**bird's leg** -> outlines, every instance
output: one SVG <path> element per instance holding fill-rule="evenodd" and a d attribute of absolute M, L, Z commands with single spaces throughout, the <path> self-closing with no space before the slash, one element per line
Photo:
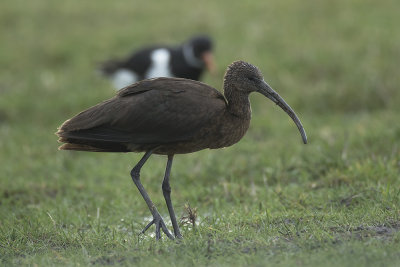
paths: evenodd
<path fill-rule="evenodd" d="M 161 238 L 160 227 L 166 235 L 171 239 L 175 239 L 168 230 L 161 216 L 157 210 L 154 204 L 151 200 L 140 181 L 140 170 L 152 153 L 152 151 L 147 151 L 143 157 L 131 171 L 131 176 L 133 181 L 137 187 L 148 207 L 153 216 L 153 220 L 143 229 L 141 233 L 144 233 L 151 225 L 155 224 L 156 228 L 156 238 L 157 240 Z"/>
<path fill-rule="evenodd" d="M 171 220 L 174 231 L 175 237 L 180 238 L 182 238 L 178 224 L 176 218 L 170 197 L 171 189 L 169 182 L 169 178 L 172 164 L 173 160 L 173 155 L 168 155 L 168 159 L 164 178 L 162 185 L 162 189 L 165 200 L 167 205 Z"/>

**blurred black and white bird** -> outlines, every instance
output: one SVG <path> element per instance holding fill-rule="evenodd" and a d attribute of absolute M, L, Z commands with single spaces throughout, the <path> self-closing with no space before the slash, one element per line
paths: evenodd
<path fill-rule="evenodd" d="M 207 35 L 199 35 L 193 37 L 182 44 L 178 46 L 172 46 L 158 45 L 148 46 L 138 50 L 125 59 L 116 59 L 110 60 L 102 64 L 100 70 L 102 74 L 110 78 L 115 88 L 120 89 L 141 80 L 158 77 L 177 77 L 195 80 L 199 80 L 205 68 L 211 73 L 215 73 L 215 64 L 212 52 L 213 46 L 212 40 Z"/>

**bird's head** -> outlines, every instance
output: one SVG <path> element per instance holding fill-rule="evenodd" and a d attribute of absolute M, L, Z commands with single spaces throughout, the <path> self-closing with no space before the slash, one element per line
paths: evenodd
<path fill-rule="evenodd" d="M 184 44 L 183 49 L 184 55 L 189 64 L 197 67 L 201 67 L 205 66 L 210 73 L 214 74 L 216 70 L 214 59 L 212 52 L 213 48 L 213 43 L 209 36 L 203 35 L 199 35 L 193 37 Z"/>
<path fill-rule="evenodd" d="M 307 144 L 307 137 L 304 129 L 299 119 L 295 113 L 289 105 L 285 102 L 283 98 L 270 87 L 264 80 L 263 76 L 261 72 L 258 68 L 251 64 L 243 61 L 234 61 L 227 69 L 224 79 L 224 88 L 230 88 L 231 91 L 236 90 L 245 94 L 249 94 L 252 92 L 256 92 L 260 93 L 268 98 L 285 111 L 292 119 L 298 128 L 302 137 L 304 143 Z"/>
<path fill-rule="evenodd" d="M 261 71 L 255 66 L 249 63 L 242 61 L 236 61 L 229 65 L 225 74 L 224 80 L 224 84 L 230 84 L 240 91 L 245 93 L 249 93 L 254 92 L 259 90 L 259 87 L 264 80 Z"/>

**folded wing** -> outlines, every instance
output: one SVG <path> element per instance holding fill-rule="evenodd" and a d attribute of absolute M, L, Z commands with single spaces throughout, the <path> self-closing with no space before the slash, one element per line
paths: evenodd
<path fill-rule="evenodd" d="M 145 80 L 123 89 L 114 97 L 90 108 L 80 113 L 63 124 L 57 133 L 60 137 L 60 141 L 76 145 L 66 149 L 77 149 L 76 144 L 99 148 L 99 151 L 115 151 L 108 148 L 115 146 L 118 152 L 126 148 L 126 144 L 152 144 L 157 145 L 192 140 L 201 129 L 212 124 L 216 114 L 222 112 L 226 104 L 224 97 L 215 89 L 197 81 L 175 78 L 159 78 L 150 80 Z"/>

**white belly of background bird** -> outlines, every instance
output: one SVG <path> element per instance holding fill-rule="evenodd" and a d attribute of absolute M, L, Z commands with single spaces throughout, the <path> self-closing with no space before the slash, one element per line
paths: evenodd
<path fill-rule="evenodd" d="M 149 69 L 146 73 L 144 78 L 148 79 L 152 78 L 161 77 L 173 77 L 170 68 L 170 60 L 171 56 L 169 50 L 162 48 L 156 50 L 152 52 L 151 57 L 151 64 Z M 139 76 L 134 72 L 130 70 L 126 69 L 120 69 L 112 76 L 112 80 L 114 87 L 120 89 L 125 87 L 138 81 L 139 81 Z"/>
<path fill-rule="evenodd" d="M 151 60 L 152 62 L 150 67 L 148 71 L 145 76 L 145 78 L 150 79 L 148 78 L 163 77 L 173 77 L 173 76 L 170 69 L 170 60 L 171 56 L 169 51 L 166 49 L 161 48 L 163 49 L 158 49 L 151 53 Z"/>

